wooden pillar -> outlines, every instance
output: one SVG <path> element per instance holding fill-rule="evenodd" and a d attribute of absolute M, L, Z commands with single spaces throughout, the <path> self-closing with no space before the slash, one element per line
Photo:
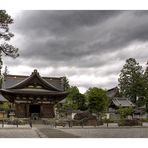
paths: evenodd
<path fill-rule="evenodd" d="M 30 114 L 29 109 L 30 105 L 31 104 L 27 103 L 27 118 L 30 117 Z"/>
<path fill-rule="evenodd" d="M 25 118 L 26 117 L 25 114 L 25 104 L 23 103 L 16 103 L 16 110 L 15 114 L 16 112 L 16 117 L 21 118 Z"/>
<path fill-rule="evenodd" d="M 43 106 L 41 102 L 40 107 L 40 118 L 44 117 L 43 116 Z"/>
<path fill-rule="evenodd" d="M 25 105 L 25 118 L 27 118 L 27 102 Z"/>

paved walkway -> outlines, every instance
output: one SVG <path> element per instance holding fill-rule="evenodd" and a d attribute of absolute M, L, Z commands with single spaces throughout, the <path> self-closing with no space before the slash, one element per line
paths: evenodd
<path fill-rule="evenodd" d="M 42 128 L 38 130 L 45 135 L 47 136 L 45 137 L 52 138 L 78 138 L 81 136 L 75 135 L 72 133 L 68 133 L 64 131 L 62 131 L 58 129 L 52 129 L 46 128 Z"/>

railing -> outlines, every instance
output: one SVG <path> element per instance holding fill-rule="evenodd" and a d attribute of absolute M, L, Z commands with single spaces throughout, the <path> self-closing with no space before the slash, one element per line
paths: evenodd
<path fill-rule="evenodd" d="M 74 126 L 81 126 L 83 129 L 83 127 L 88 125 L 89 126 L 93 126 L 95 127 L 103 124 L 103 122 L 101 121 L 95 120 L 91 120 L 88 118 L 84 118 L 80 120 L 76 120 L 72 119 L 71 120 L 65 119 L 60 120 L 52 119 L 45 119 L 41 120 L 43 121 L 43 124 L 48 125 L 51 127 L 55 127 L 60 126 L 64 127 L 68 126 L 70 128 Z"/>
<path fill-rule="evenodd" d="M 5 126 L 6 125 L 16 125 L 17 129 L 19 126 L 20 125 L 24 125 L 28 124 L 32 129 L 32 121 L 29 119 L 20 119 L 16 118 L 12 120 L 13 119 L 7 118 L 2 118 L 4 119 L 0 119 L 0 123 L 1 123 L 3 129 Z"/>

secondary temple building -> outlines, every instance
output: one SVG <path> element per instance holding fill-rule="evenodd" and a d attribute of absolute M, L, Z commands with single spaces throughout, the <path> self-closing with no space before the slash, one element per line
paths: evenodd
<path fill-rule="evenodd" d="M 41 77 L 37 71 L 38 70 L 34 70 L 30 76 L 24 76 L 8 75 L 6 76 L 4 84 L 3 89 L 1 89 L 1 94 L 14 106 L 15 110 L 15 116 L 19 118 L 30 118 L 28 117 L 37 118 L 52 118 L 55 116 L 54 111 L 54 105 L 65 98 L 68 94 L 64 89 L 64 77 L 54 78 L 56 77 Z"/>

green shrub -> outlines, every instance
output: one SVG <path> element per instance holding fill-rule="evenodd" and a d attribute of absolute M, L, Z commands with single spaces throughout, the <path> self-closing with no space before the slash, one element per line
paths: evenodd
<path fill-rule="evenodd" d="M 116 121 L 112 119 L 103 119 L 103 122 L 106 123 L 115 123 Z"/>
<path fill-rule="evenodd" d="M 118 109 L 117 112 L 119 114 L 121 119 L 123 119 L 127 117 L 128 115 L 132 115 L 134 113 L 134 109 L 130 107 L 127 107 L 125 108 L 122 107 Z"/>
<path fill-rule="evenodd" d="M 148 122 L 148 118 L 144 118 L 146 119 L 139 119 L 143 122 Z"/>
<path fill-rule="evenodd" d="M 7 118 L 6 123 L 9 125 L 24 125 L 28 123 L 24 120 L 18 119 L 16 119 L 12 120 L 8 119 Z"/>
<path fill-rule="evenodd" d="M 130 120 L 131 119 L 124 119 L 126 120 L 121 120 L 118 122 L 118 126 L 142 126 L 142 122 L 138 119 L 134 119 Z"/>

